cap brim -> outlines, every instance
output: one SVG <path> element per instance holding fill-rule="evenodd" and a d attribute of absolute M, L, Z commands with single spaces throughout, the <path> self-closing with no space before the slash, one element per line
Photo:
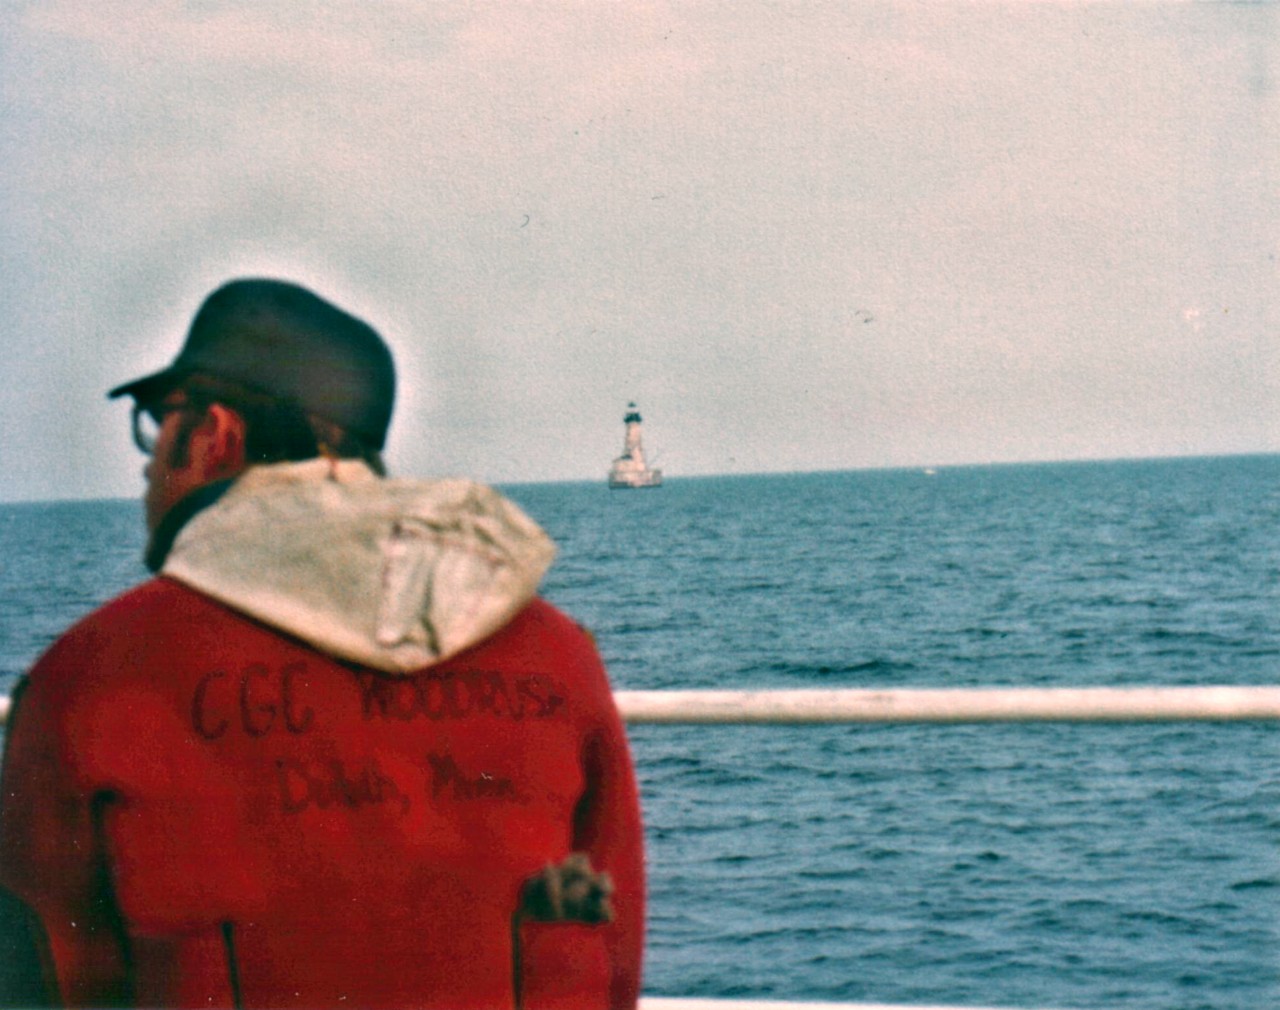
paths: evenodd
<path fill-rule="evenodd" d="M 111 399 L 126 395 L 130 395 L 140 402 L 158 399 L 167 393 L 182 378 L 182 372 L 171 367 L 156 373 L 134 380 L 111 389 L 106 396 Z"/>

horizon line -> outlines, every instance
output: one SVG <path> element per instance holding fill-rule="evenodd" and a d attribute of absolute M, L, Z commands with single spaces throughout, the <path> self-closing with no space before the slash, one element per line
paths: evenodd
<path fill-rule="evenodd" d="M 704 479 L 723 479 L 830 475 L 856 473 L 903 472 L 938 473 L 944 471 L 1065 465 L 1111 464 L 1280 457 L 1280 450 L 1174 453 L 1143 456 L 1066 457 L 1022 460 L 999 460 L 944 463 L 892 464 L 818 468 L 715 472 L 695 472 L 674 475 L 664 472 L 664 483 Z M 605 478 L 574 477 L 483 480 L 463 474 L 440 474 L 430 475 L 389 474 L 388 478 L 421 479 L 469 479 L 495 488 L 555 485 L 608 485 Z M 135 496 L 88 495 L 59 498 L 0 498 L 0 506 L 15 506 L 110 502 L 141 502 L 143 495 L 142 490 Z"/>

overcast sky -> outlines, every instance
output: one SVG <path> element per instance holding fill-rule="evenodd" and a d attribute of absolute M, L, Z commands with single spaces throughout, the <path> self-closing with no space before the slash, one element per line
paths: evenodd
<path fill-rule="evenodd" d="M 230 276 L 274 275 L 305 283 L 371 321 L 394 347 L 403 380 L 389 459 L 399 474 L 467 474 L 493 481 L 601 478 L 622 444 L 622 412 L 634 398 L 646 416 L 646 446 L 670 475 L 1280 450 L 1280 6 L 1273 4 L 824 3 L 745 0 L 662 3 L 263 3 L 256 0 L 10 0 L 0 7 L 0 214 L 3 220 L 0 500 L 138 495 L 142 460 L 127 438 L 127 405 L 104 400 L 106 388 L 168 363 L 203 295 Z"/>

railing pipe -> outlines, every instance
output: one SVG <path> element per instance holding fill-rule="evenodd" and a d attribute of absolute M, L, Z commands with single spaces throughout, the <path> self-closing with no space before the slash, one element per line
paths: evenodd
<path fill-rule="evenodd" d="M 621 691 L 614 694 L 624 720 L 633 724 L 677 724 L 934 723 L 1052 722 L 1146 722 L 1280 720 L 1280 687 L 1252 686 L 1042 688 L 868 689 L 723 691 Z"/>
<path fill-rule="evenodd" d="M 890 1004 L 801 1002 L 787 1001 L 704 998 L 661 997 L 641 996 L 639 1002 L 639 1010 L 991 1010 L 995 1009 L 970 1006 L 914 1005 Z"/>

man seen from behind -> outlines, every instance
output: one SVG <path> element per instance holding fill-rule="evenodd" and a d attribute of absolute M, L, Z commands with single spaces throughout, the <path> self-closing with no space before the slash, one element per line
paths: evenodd
<path fill-rule="evenodd" d="M 111 391 L 132 398 L 135 440 L 146 454 L 149 581 L 108 603 L 61 636 L 22 681 L 8 728 L 0 800 L 0 915 L 8 1002 L 78 1006 L 413 1007 L 634 1007 L 640 983 L 644 890 L 640 815 L 631 758 L 603 668 L 589 636 L 536 593 L 554 550 L 546 535 L 511 502 L 475 482 L 389 480 L 380 461 L 396 390 L 392 354 L 371 327 L 301 287 L 271 279 L 229 282 L 205 300 L 173 365 Z"/>

